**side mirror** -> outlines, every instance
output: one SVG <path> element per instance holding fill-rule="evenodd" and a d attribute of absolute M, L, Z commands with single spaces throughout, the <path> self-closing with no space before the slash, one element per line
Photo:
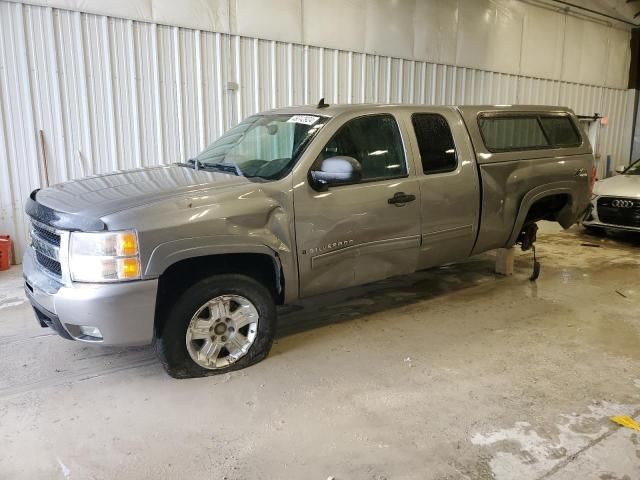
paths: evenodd
<path fill-rule="evenodd" d="M 621 174 L 625 171 L 627 167 L 625 166 L 617 166 L 615 170 L 617 173 Z"/>
<path fill-rule="evenodd" d="M 360 164 L 355 158 L 346 156 L 336 156 L 322 160 L 318 170 L 313 168 L 309 174 L 309 178 L 310 186 L 315 190 L 320 192 L 325 191 L 331 186 L 341 185 L 355 183 L 359 182 L 362 177 L 362 169 Z"/>

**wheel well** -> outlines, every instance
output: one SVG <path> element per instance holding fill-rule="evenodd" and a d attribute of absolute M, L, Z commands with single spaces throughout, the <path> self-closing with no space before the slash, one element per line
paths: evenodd
<path fill-rule="evenodd" d="M 523 225 L 524 225 L 541 220 L 549 220 L 554 221 L 558 220 L 558 215 L 566 205 L 570 204 L 571 200 L 569 194 L 554 194 L 542 198 L 533 203 L 529 208 L 528 212 Z"/>
<path fill-rule="evenodd" d="M 155 321 L 156 330 L 161 331 L 164 321 L 163 313 L 168 311 L 170 307 L 191 285 L 212 275 L 230 273 L 243 274 L 253 278 L 268 288 L 277 304 L 282 304 L 284 299 L 284 279 L 279 264 L 275 258 L 265 254 L 222 254 L 218 255 L 202 256 L 182 260 L 172 265 L 159 276 Z"/>

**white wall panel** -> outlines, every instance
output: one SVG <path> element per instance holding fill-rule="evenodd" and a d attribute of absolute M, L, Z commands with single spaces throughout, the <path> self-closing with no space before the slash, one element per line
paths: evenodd
<path fill-rule="evenodd" d="M 617 87 L 621 84 L 619 79 L 628 77 L 629 68 L 631 53 L 629 48 L 630 40 L 627 32 L 621 30 L 611 29 L 609 33 L 609 48 L 607 54 L 607 63 L 605 85 L 611 87 Z"/>
<path fill-rule="evenodd" d="M 572 39 L 564 43 L 563 70 L 561 79 L 565 81 L 600 85 L 604 83 L 608 63 L 609 45 L 608 37 L 610 32 L 608 27 L 591 22 L 586 22 L 578 18 L 566 17 L 565 38 Z"/>
<path fill-rule="evenodd" d="M 232 32 L 240 35 L 264 38 L 275 40 L 302 43 L 302 5 L 301 0 L 232 0 L 231 20 Z M 319 25 L 315 28 L 324 28 Z"/>
<path fill-rule="evenodd" d="M 43 181 L 36 162 L 39 156 L 31 89 L 31 81 L 27 59 L 27 38 L 24 27 L 24 8 L 13 8 L 2 12 L 0 16 L 2 23 L 0 30 L 0 51 L 2 66 L 0 70 L 0 103 L 3 116 L 2 125 L 4 130 L 3 139 L 6 144 L 0 145 L 0 151 L 6 152 L 0 159 L 3 163 L 0 167 L 0 176 L 3 186 L 8 183 L 10 196 L 0 198 L 4 202 L 0 206 L 0 229 L 11 234 L 19 246 L 25 242 L 25 219 L 20 213 L 24 208 L 25 192 L 34 184 L 39 184 Z"/>
<path fill-rule="evenodd" d="M 16 239 L 19 256 L 25 240 L 24 199 L 44 182 L 39 131 L 44 133 L 50 180 L 55 183 L 87 175 L 122 169 L 185 160 L 242 118 L 261 110 L 294 104 L 315 103 L 323 95 L 329 103 L 382 102 L 445 104 L 517 103 L 567 105 L 580 114 L 598 113 L 609 116 L 609 124 L 602 127 L 601 174 L 607 154 L 612 156 L 613 164 L 627 163 L 631 138 L 632 94 L 620 89 L 512 74 L 390 56 L 282 42 L 156 24 L 0 1 L 0 232 L 8 232 Z M 497 10 L 507 3 L 487 9 L 490 23 L 499 22 Z M 401 17 L 396 25 L 405 25 Z"/>
<path fill-rule="evenodd" d="M 428 59 L 435 63 L 456 64 L 456 48 L 458 24 L 458 2 L 450 0 L 436 0 L 432 1 L 420 1 L 416 2 L 413 27 L 414 33 L 414 59 Z"/>
<path fill-rule="evenodd" d="M 541 78 L 550 78 L 557 79 L 561 77 L 562 69 L 566 16 L 558 14 L 551 10 L 539 8 L 525 4 L 526 12 L 524 23 L 524 29 L 521 59 L 521 71 L 523 75 Z M 541 56 L 540 52 L 545 52 Z"/>
<path fill-rule="evenodd" d="M 28 4 L 52 7 L 89 13 L 104 14 L 130 19 L 145 21 L 153 18 L 154 5 L 154 0 L 111 0 L 107 1 L 83 0 L 28 0 Z"/>
<path fill-rule="evenodd" d="M 519 73 L 522 33 L 523 17 L 521 9 L 513 7 L 518 2 L 509 2 L 513 6 L 509 9 L 505 4 L 487 0 L 459 0 L 457 49 L 456 64 L 471 67 L 503 72 L 514 73 Z"/>
<path fill-rule="evenodd" d="M 154 23 L 164 24 L 178 26 L 183 26 L 191 28 L 226 32 L 230 32 L 230 4 L 229 0 L 204 0 L 155 1 L 145 0 L 148 4 L 152 5 L 152 18 Z M 116 15 L 120 17 L 133 18 L 126 15 Z"/>
<path fill-rule="evenodd" d="M 479 1 L 473 0 L 463 0 L 461 7 L 458 11 L 458 27 L 456 50 L 456 60 L 458 64 L 474 68 L 482 68 L 483 65 L 493 65 L 494 52 L 489 51 L 492 24 L 495 18 L 494 10 L 489 2 L 484 0 Z"/>
<path fill-rule="evenodd" d="M 413 29 L 413 17 L 416 0 L 368 0 L 364 18 L 365 22 L 362 27 L 365 32 L 365 51 L 375 54 L 394 56 L 401 51 L 406 53 L 402 56 L 412 55 L 414 38 Z M 351 28 L 357 28 L 356 24 Z M 320 25 L 314 28 L 322 28 Z"/>
<path fill-rule="evenodd" d="M 303 0 L 302 6 L 303 12 L 303 43 L 310 45 L 320 45 L 331 48 L 356 51 L 365 51 L 365 30 L 364 25 L 368 0 Z"/>
<path fill-rule="evenodd" d="M 524 15 L 522 8 L 523 4 L 514 0 L 502 0 L 501 4 L 494 0 L 490 0 L 490 3 L 493 7 L 493 15 L 491 33 L 489 37 L 489 51 L 492 55 L 491 67 L 479 67 L 495 71 L 513 74 L 517 74 L 521 73 L 522 42 L 523 35 Z"/>
<path fill-rule="evenodd" d="M 443 63 L 511 74 L 539 77 L 620 88 L 626 88 L 630 51 L 629 45 L 630 30 L 618 22 L 611 24 L 599 19 L 585 17 L 583 12 L 571 8 L 567 9 L 545 0 L 452 0 L 185 0 L 9 0 L 22 3 L 43 5 L 114 17 L 286 42 L 299 43 L 356 52 L 385 55 L 435 63 Z M 599 10 L 606 10 L 603 5 L 594 5 Z"/>

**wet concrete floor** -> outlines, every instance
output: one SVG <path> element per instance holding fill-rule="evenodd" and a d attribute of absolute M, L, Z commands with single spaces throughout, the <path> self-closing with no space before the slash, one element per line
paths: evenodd
<path fill-rule="evenodd" d="M 268 360 L 251 368 L 223 376 L 177 381 L 166 376 L 149 348 L 101 348 L 65 341 L 37 325 L 22 292 L 19 266 L 0 274 L 0 478 L 108 479 L 112 478 L 321 479 L 517 479 L 567 479 L 640 480 L 640 432 L 618 427 L 608 419 L 613 415 L 640 416 L 640 238 L 631 235 L 593 236 L 576 229 L 564 233 L 547 227 L 539 237 L 538 253 L 543 266 L 539 281 L 529 282 L 532 253 L 517 253 L 515 275 L 507 278 L 494 275 L 491 253 L 457 264 L 328 295 L 282 309 L 277 341 Z"/>

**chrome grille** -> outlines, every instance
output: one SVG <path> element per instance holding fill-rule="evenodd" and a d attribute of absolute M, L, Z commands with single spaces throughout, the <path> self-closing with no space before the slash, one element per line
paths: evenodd
<path fill-rule="evenodd" d="M 54 232 L 55 231 L 48 230 L 39 225 L 35 223 L 32 223 L 32 235 L 34 234 L 47 242 L 59 247 L 60 245 L 60 235 Z"/>
<path fill-rule="evenodd" d="M 40 252 L 36 250 L 36 258 L 39 264 L 45 268 L 48 271 L 53 274 L 57 277 L 61 277 L 62 274 L 60 262 L 54 260 L 44 255 Z"/>
<path fill-rule="evenodd" d="M 60 253 L 61 237 L 59 232 L 52 228 L 33 220 L 32 219 L 30 231 L 32 247 L 35 251 L 36 262 L 49 274 L 58 279 L 62 279 L 62 267 L 60 261 Z"/>

